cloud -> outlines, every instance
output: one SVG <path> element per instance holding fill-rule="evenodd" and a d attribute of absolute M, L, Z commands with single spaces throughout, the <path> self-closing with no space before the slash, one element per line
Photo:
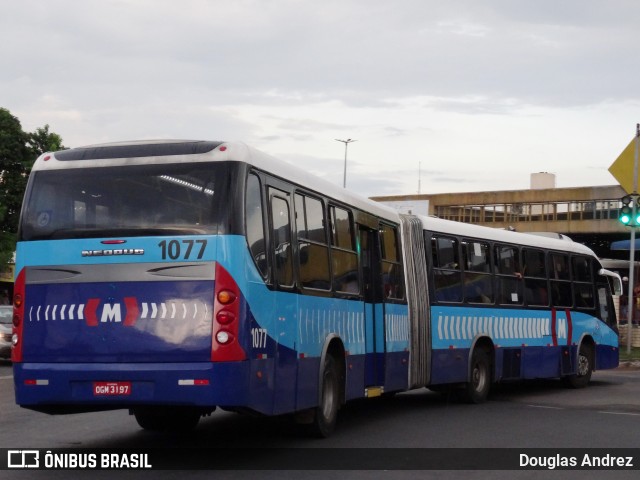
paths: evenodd
<path fill-rule="evenodd" d="M 340 184 L 344 147 L 335 138 L 355 138 L 359 142 L 349 147 L 348 185 L 371 194 L 416 192 L 418 163 L 423 163 L 422 191 L 501 189 L 528 184 L 528 174 L 544 166 L 571 182 L 612 183 L 606 169 L 629 140 L 640 102 L 635 84 L 640 70 L 631 53 L 640 36 L 636 23 L 640 10 L 637 1 L 619 0 L 614 4 L 593 0 L 518 2 L 507 0 L 441 2 L 434 0 L 325 0 L 319 3 L 294 0 L 182 0 L 102 0 L 44 2 L 24 0 L 4 3 L 0 23 L 0 105 L 11 110 L 29 131 L 48 123 L 68 146 L 138 138 L 200 138 L 218 140 L 243 140 L 279 157 L 304 159 L 309 169 Z"/>
<path fill-rule="evenodd" d="M 7 7 L 1 27 L 21 48 L 4 46 L 3 80 L 20 73 L 30 78 L 46 78 L 46 84 L 61 90 L 64 83 L 75 85 L 75 96 L 86 102 L 89 95 L 125 83 L 127 88 L 117 93 L 123 101 L 152 96 L 182 96 L 187 85 L 196 94 L 236 102 L 251 89 L 273 103 L 306 100 L 313 96 L 336 99 L 353 106 L 373 105 L 379 97 L 412 97 L 425 94 L 444 98 L 483 96 L 490 99 L 511 98 L 534 104 L 561 102 L 567 105 L 595 103 L 614 97 L 610 84 L 631 86 L 639 68 L 623 56 L 611 54 L 634 43 L 636 27 L 623 22 L 608 36 L 610 6 L 587 1 L 586 13 L 577 14 L 583 23 L 571 22 L 566 9 L 561 6 L 557 14 L 541 12 L 546 2 L 536 2 L 537 8 L 517 1 L 518 8 L 504 2 L 457 2 L 402 1 L 395 3 L 376 1 L 364 2 L 329 0 L 320 4 L 293 1 L 265 2 L 248 1 L 226 2 L 186 0 L 178 9 L 174 2 L 84 2 L 65 9 L 65 3 L 19 2 Z M 638 98 L 634 88 L 616 89 L 618 98 Z M 618 11 L 620 16 L 637 12 L 638 8 L 624 1 Z"/>

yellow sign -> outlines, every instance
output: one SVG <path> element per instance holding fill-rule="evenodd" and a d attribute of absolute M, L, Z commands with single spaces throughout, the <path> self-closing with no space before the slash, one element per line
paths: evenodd
<path fill-rule="evenodd" d="M 635 153 L 636 138 L 634 137 L 631 141 L 609 168 L 609 171 L 620 184 L 625 191 L 629 194 L 634 193 L 633 182 L 633 176 Z M 637 185 L 640 187 L 640 181 Z"/>

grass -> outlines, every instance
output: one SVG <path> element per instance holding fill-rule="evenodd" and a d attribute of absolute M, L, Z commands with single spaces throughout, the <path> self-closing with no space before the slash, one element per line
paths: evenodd
<path fill-rule="evenodd" d="M 619 354 L 619 358 L 620 362 L 629 361 L 640 361 L 640 347 L 632 347 L 629 355 L 627 352 L 627 348 L 626 343 L 620 345 Z"/>

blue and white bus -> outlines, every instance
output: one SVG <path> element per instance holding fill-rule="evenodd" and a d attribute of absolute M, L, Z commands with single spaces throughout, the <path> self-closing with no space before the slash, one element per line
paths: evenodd
<path fill-rule="evenodd" d="M 240 143 L 199 141 L 149 141 L 99 145 L 48 153 L 37 159 L 30 176 L 20 221 L 14 298 L 13 359 L 16 400 L 20 406 L 53 415 L 128 408 L 142 428 L 157 430 L 190 428 L 217 408 L 272 415 L 291 414 L 321 437 L 332 433 L 340 406 L 350 400 L 419 388 L 458 389 L 472 402 L 484 402 L 494 381 L 561 377 L 574 387 L 586 386 L 593 370 L 618 366 L 618 338 L 607 273 L 589 249 L 576 243 L 422 217 L 407 216 L 356 195 Z"/>

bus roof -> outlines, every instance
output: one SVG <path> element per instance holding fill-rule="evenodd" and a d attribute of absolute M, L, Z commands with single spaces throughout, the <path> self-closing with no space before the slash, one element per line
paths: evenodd
<path fill-rule="evenodd" d="M 591 249 L 580 243 L 574 242 L 567 237 L 560 239 L 542 235 L 525 233 L 487 227 L 441 219 L 434 217 L 420 217 L 424 228 L 431 231 L 474 238 L 484 239 L 501 242 L 561 251 L 583 254 L 595 257 L 595 253 Z"/>

